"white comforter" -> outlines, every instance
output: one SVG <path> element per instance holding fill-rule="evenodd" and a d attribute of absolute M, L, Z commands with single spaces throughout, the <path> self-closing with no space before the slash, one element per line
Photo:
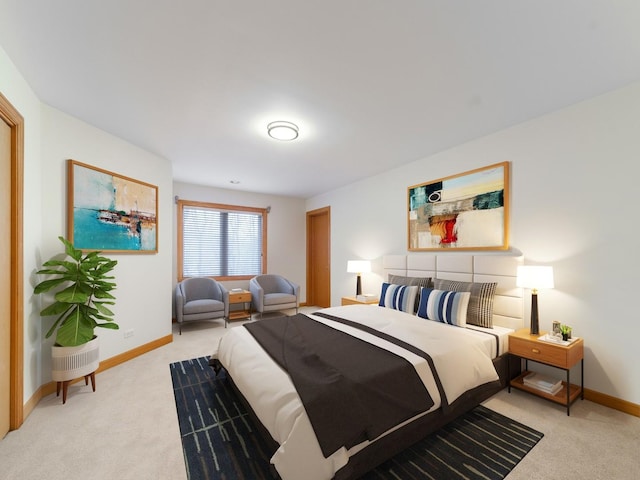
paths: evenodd
<path fill-rule="evenodd" d="M 287 373 L 274 363 L 245 328 L 237 326 L 228 331 L 221 339 L 212 356 L 222 363 L 263 424 L 280 446 L 271 459 L 282 480 L 330 480 L 340 468 L 346 465 L 350 456 L 365 448 L 369 441 L 349 449 L 341 448 L 328 458 L 324 457 L 300 399 Z M 442 324 L 390 309 L 367 305 L 352 305 L 323 309 L 325 313 L 365 324 L 407 342 L 428 353 L 432 358 L 442 383 L 449 404 L 466 391 L 498 378 L 486 346 L 473 335 L 468 335 L 463 328 Z M 440 408 L 442 401 L 428 365 L 424 359 L 397 346 L 354 328 L 313 315 L 308 316 L 393 351 L 404 357 L 413 364 L 435 403 L 430 411 Z"/>

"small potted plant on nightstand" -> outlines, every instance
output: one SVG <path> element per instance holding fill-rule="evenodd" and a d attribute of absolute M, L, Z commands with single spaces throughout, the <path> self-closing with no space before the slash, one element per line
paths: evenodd
<path fill-rule="evenodd" d="M 113 313 L 106 305 L 114 305 L 115 297 L 110 293 L 116 286 L 110 273 L 118 262 L 102 256 L 101 252 L 93 251 L 85 255 L 64 238 L 58 237 L 65 247 L 65 257 L 61 260 L 58 255 L 43 264 L 44 268 L 38 271 L 38 275 L 47 275 L 47 279 L 37 284 L 34 289 L 35 295 L 55 290 L 54 301 L 40 312 L 41 317 L 58 316 L 47 333 L 46 339 L 56 332 L 56 340 L 52 350 L 52 379 L 57 382 L 57 394 L 63 388 L 63 403 L 66 402 L 66 389 L 70 381 L 83 376 L 87 379 L 90 374 L 94 391 L 95 379 L 94 374 L 99 364 L 98 339 L 94 332 L 95 327 L 116 329 L 120 328 L 113 320 Z"/>
<path fill-rule="evenodd" d="M 562 324 L 560 327 L 560 331 L 562 335 L 562 339 L 565 341 L 569 340 L 571 337 L 571 333 L 572 329 L 569 325 Z"/>

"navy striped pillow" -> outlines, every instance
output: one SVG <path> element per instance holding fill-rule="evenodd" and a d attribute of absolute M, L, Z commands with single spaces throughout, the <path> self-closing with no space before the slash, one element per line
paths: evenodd
<path fill-rule="evenodd" d="M 419 287 L 415 286 L 408 286 L 385 283 L 383 283 L 380 297 L 379 306 L 402 311 L 413 314 L 415 306 L 415 300 Z"/>
<path fill-rule="evenodd" d="M 417 314 L 419 317 L 440 322 L 463 327 L 466 325 L 467 312 L 470 296 L 470 292 L 456 292 L 439 290 L 422 287 L 420 293 L 420 302 Z"/>

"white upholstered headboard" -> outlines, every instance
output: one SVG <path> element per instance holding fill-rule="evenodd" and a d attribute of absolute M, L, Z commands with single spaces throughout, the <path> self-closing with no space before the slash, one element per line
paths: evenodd
<path fill-rule="evenodd" d="M 431 254 L 411 254 L 407 255 L 388 255 L 383 257 L 384 281 L 388 279 L 388 274 L 416 277 L 427 277 L 472 282 L 498 282 L 494 302 L 493 324 L 515 329 L 524 328 L 524 308 L 523 289 L 516 286 L 516 280 L 517 266 L 523 264 L 523 256 L 489 255 L 453 255 Z"/>

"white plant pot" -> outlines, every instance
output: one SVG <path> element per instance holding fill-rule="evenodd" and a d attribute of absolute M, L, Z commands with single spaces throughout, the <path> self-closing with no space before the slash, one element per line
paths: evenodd
<path fill-rule="evenodd" d="M 52 380 L 58 382 L 64 382 L 88 375 L 96 371 L 99 365 L 99 348 L 98 337 L 96 336 L 90 341 L 82 345 L 72 347 L 52 346 Z"/>

